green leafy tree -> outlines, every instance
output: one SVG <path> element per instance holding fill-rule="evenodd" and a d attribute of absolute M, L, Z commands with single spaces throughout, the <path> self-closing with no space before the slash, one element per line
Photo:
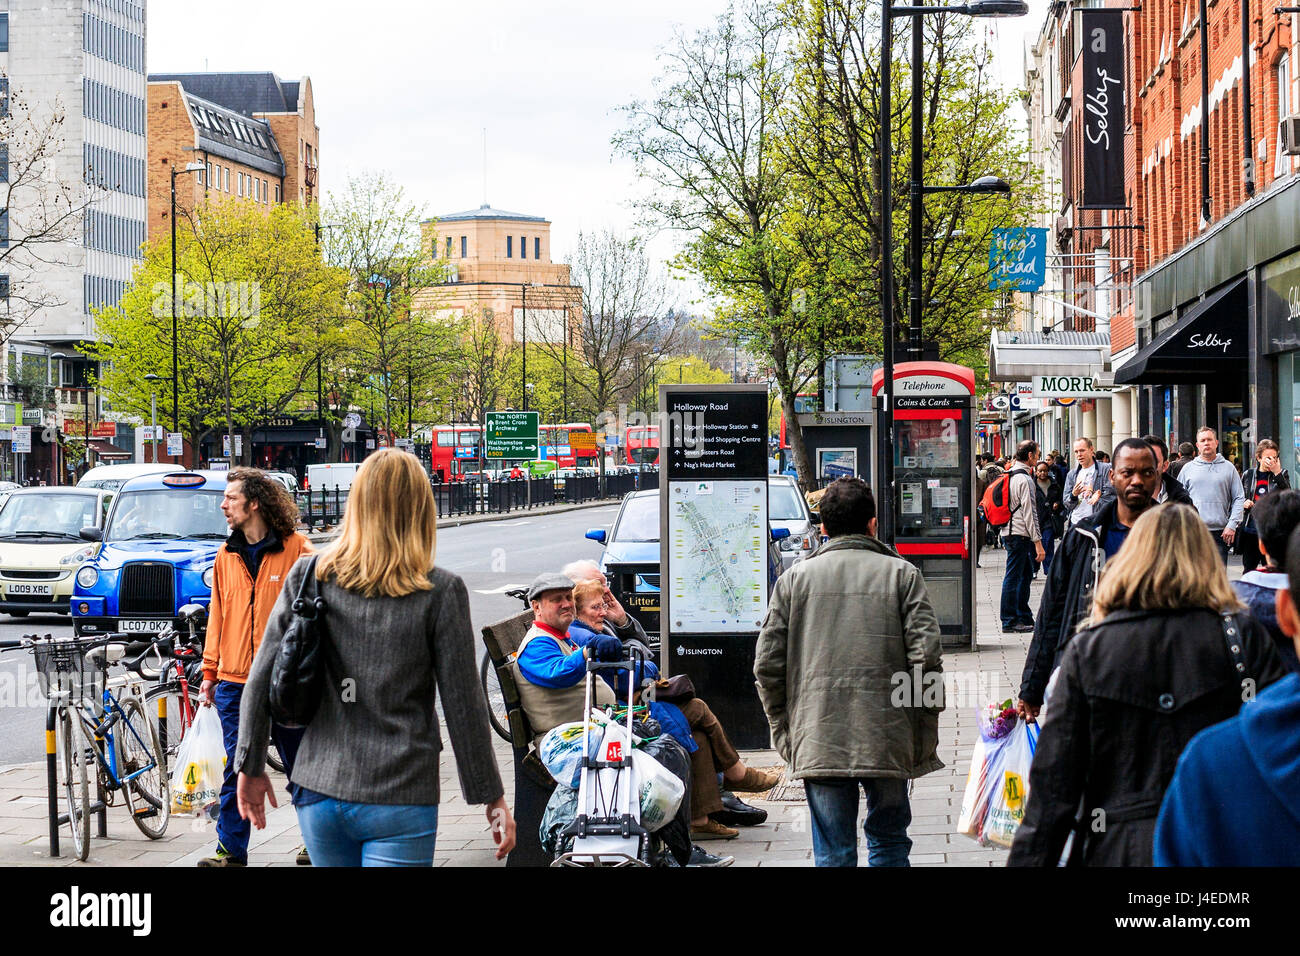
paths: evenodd
<path fill-rule="evenodd" d="M 169 280 L 171 261 L 169 241 L 159 240 L 146 249 L 145 259 L 117 306 L 96 311 L 100 342 L 89 349 L 101 365 L 99 385 L 120 411 L 144 417 L 149 413 L 151 392 L 162 393 L 165 421 L 170 418 L 169 383 L 172 376 L 172 330 L 174 301 L 177 335 L 179 423 L 195 445 L 217 430 L 231 436 L 298 404 L 329 335 L 331 307 L 343 290 L 343 274 L 324 265 L 316 250 L 310 213 L 296 206 L 278 205 L 267 210 L 252 203 L 223 201 L 183 213 L 186 225 L 178 230 L 176 284 Z M 251 454 L 251 442 L 245 442 L 245 461 Z M 152 383 L 149 374 L 169 381 Z"/>
<path fill-rule="evenodd" d="M 455 328 L 412 307 L 413 293 L 444 281 L 444 263 L 429 260 L 420 248 L 421 209 L 406 199 L 404 190 L 381 173 L 350 178 L 343 195 L 330 197 L 327 253 L 331 263 L 345 270 L 349 278 L 344 310 L 345 322 L 338 349 L 330 358 L 332 389 L 342 407 L 374 407 L 386 433 L 393 435 L 395 421 L 410 432 L 416 408 L 431 418 L 437 405 L 445 405 L 450 372 L 460 355 Z"/>

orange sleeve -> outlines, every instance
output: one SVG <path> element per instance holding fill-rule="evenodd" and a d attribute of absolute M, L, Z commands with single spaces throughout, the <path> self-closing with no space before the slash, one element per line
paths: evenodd
<path fill-rule="evenodd" d="M 205 637 L 203 661 L 203 677 L 208 680 L 216 680 L 220 661 L 220 643 L 224 614 L 220 594 L 220 582 L 222 574 L 222 565 L 221 556 L 224 552 L 224 546 L 219 552 L 214 568 L 214 580 L 209 608 L 209 614 Z"/>

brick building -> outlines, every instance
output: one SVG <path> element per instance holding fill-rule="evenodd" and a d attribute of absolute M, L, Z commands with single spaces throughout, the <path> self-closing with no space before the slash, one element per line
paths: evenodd
<path fill-rule="evenodd" d="M 422 222 L 422 245 L 431 257 L 443 260 L 449 269 L 448 283 L 425 290 L 416 297 L 416 306 L 447 316 L 458 315 L 477 308 L 491 309 L 503 339 L 513 344 L 523 342 L 526 316 L 527 341 L 536 342 L 561 342 L 567 334 L 572 343 L 580 327 L 582 290 L 572 284 L 569 265 L 551 262 L 550 222 L 543 217 L 498 210 L 485 204 L 479 208 Z"/>
<path fill-rule="evenodd" d="M 313 203 L 319 196 L 319 128 L 316 124 L 311 82 L 307 76 L 296 82 L 284 82 L 272 73 L 232 73 L 150 74 L 148 86 L 148 234 L 151 241 L 170 232 L 170 172 L 195 162 L 204 166 L 200 172 L 177 176 L 177 203 L 190 209 L 206 199 L 241 198 L 268 206 L 281 202 Z"/>
<path fill-rule="evenodd" d="M 1291 303 L 1300 298 L 1300 220 L 1294 160 L 1280 140 L 1279 120 L 1297 111 L 1290 48 L 1296 17 L 1262 4 L 1250 6 L 1243 39 L 1241 4 L 1208 2 L 1204 42 L 1209 50 L 1203 79 L 1199 4 L 1188 0 L 1155 0 L 1134 11 L 1134 3 L 1053 3 L 1028 59 L 1031 153 L 1046 177 L 1060 179 L 1050 226 L 1058 258 L 1063 313 L 1026 316 L 1012 333 L 995 333 L 991 358 L 1010 383 L 1034 363 L 996 362 L 1010 335 L 1027 336 L 1045 359 L 1066 356 L 1056 329 L 1075 333 L 1075 348 L 1098 333 L 1108 345 L 1105 356 L 1080 358 L 1079 368 L 1116 387 L 1110 398 L 1076 403 L 1070 411 L 1022 415 L 1018 435 L 1061 445 L 1062 429 L 1049 429 L 1051 416 L 1065 419 L 1064 437 L 1095 436 L 1105 448 L 1127 436 L 1152 431 L 1176 441 L 1193 440 L 1195 428 L 1206 421 L 1220 430 L 1224 454 L 1240 461 L 1250 457 L 1248 419 L 1257 422 L 1256 437 L 1279 437 L 1284 448 L 1296 446 L 1295 419 L 1300 410 L 1300 364 L 1291 359 L 1300 339 L 1291 329 Z M 1087 109 L 1080 10 L 1100 7 L 1122 8 L 1124 51 L 1124 210 L 1082 209 L 1083 127 Z M 1202 81 L 1208 90 L 1206 186 L 1202 187 Z"/>

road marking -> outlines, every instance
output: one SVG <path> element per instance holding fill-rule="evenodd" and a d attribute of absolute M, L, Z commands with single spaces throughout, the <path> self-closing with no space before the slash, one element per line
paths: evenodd
<path fill-rule="evenodd" d="M 533 524 L 534 522 L 530 520 L 509 520 L 496 523 L 502 527 L 515 527 Z"/>
<path fill-rule="evenodd" d="M 525 587 L 523 585 L 513 584 L 509 584 L 498 588 L 489 590 L 474 589 L 474 593 L 486 595 L 503 594 L 508 590 Z"/>

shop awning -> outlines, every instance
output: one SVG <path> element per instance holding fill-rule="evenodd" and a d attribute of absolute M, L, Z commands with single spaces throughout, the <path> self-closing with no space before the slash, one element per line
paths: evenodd
<path fill-rule="evenodd" d="M 1246 281 L 1243 277 L 1187 308 L 1175 325 L 1161 333 L 1147 346 L 1115 371 L 1115 383 L 1122 385 L 1156 385 L 1204 383 L 1227 373 L 1235 380 L 1241 375 L 1247 356 L 1247 300 Z"/>
<path fill-rule="evenodd" d="M 127 461 L 133 457 L 131 453 L 120 448 L 105 440 L 97 440 L 92 438 L 89 443 L 90 449 L 103 461 Z"/>
<path fill-rule="evenodd" d="M 1009 330 L 995 330 L 990 340 L 989 381 L 1010 382 L 1031 381 L 1035 375 L 1102 375 L 1109 372 L 1110 352 L 1109 334 L 1104 332 L 1078 332 L 1070 331 L 1028 332 Z"/>

